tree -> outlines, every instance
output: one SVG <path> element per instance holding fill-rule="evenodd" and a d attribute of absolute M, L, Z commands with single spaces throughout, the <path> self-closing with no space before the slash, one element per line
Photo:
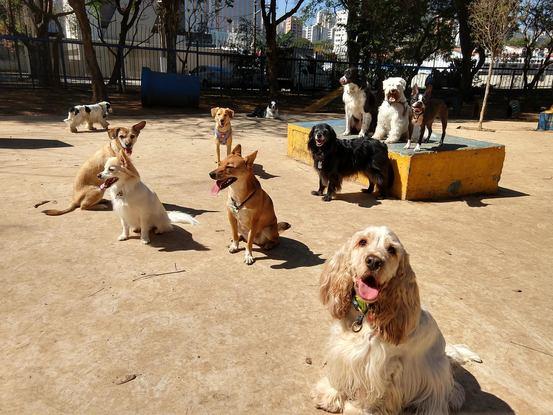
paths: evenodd
<path fill-rule="evenodd" d="M 470 14 L 470 25 L 473 31 L 475 39 L 489 52 L 490 56 L 485 92 L 479 119 L 478 128 L 482 130 L 482 125 L 488 99 L 491 77 L 493 73 L 493 67 L 494 61 L 501 52 L 507 39 L 514 28 L 515 20 L 518 4 L 518 0 L 475 0 L 471 5 L 469 10 Z"/>
<path fill-rule="evenodd" d="M 99 67 L 92 41 L 91 26 L 87 15 L 85 1 L 83 0 L 68 0 L 69 4 L 75 13 L 76 18 L 79 24 L 81 31 L 83 45 L 86 63 L 90 73 L 92 85 L 92 98 L 93 102 L 98 102 L 107 98 L 107 92 L 102 73 Z"/>
<path fill-rule="evenodd" d="M 553 62 L 551 59 L 553 52 L 553 0 L 524 0 L 521 4 L 518 20 L 518 24 L 521 37 L 517 39 L 518 45 L 524 47 L 524 59 L 523 72 L 524 90 L 530 90 L 535 88 L 539 80 L 549 65 Z M 534 54 L 539 49 L 544 49 L 544 58 L 540 61 L 536 72 L 531 80 L 528 79 L 528 73 L 531 66 L 531 61 Z"/>
<path fill-rule="evenodd" d="M 145 10 L 152 6 L 152 0 L 129 0 L 125 2 L 121 0 L 101 0 L 93 3 L 90 8 L 91 13 L 95 19 L 91 23 L 95 28 L 98 35 L 102 43 L 106 45 L 110 53 L 116 58 L 108 84 L 113 86 L 118 82 L 122 90 L 121 80 L 124 68 L 124 60 L 132 50 L 137 35 L 138 25 L 143 15 Z M 104 31 L 106 21 L 102 23 L 102 8 L 108 5 L 112 5 L 117 13 L 120 17 L 113 20 L 120 22 L 120 29 L 117 35 L 118 39 L 117 47 L 111 47 L 105 38 Z M 129 48 L 127 38 L 133 27 L 134 27 Z M 148 39 L 154 35 L 152 33 Z M 142 43 L 147 40 L 141 40 Z"/>
<path fill-rule="evenodd" d="M 297 12 L 303 4 L 304 0 L 295 0 L 295 5 L 288 11 L 277 18 L 277 0 L 260 0 L 261 14 L 265 32 L 266 41 L 267 71 L 267 77 L 271 96 L 275 97 L 279 95 L 278 76 L 278 54 L 277 35 L 276 30 L 278 25 Z"/>

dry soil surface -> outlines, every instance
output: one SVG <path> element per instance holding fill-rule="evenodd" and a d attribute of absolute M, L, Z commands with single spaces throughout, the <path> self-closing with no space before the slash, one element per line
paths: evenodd
<path fill-rule="evenodd" d="M 450 133 L 506 144 L 507 152 L 499 194 L 439 202 L 410 202 L 395 200 L 376 200 L 360 192 L 360 185 L 348 182 L 335 202 L 325 203 L 310 194 L 318 180 L 312 168 L 285 157 L 286 123 L 272 120 L 253 120 L 240 115 L 234 120 L 235 143 L 241 143 L 245 153 L 259 149 L 256 170 L 264 188 L 273 198 L 278 218 L 293 224 L 278 247 L 267 255 L 256 250 L 257 263 L 246 267 L 242 253 L 228 254 L 229 229 L 224 208 L 227 195 L 211 196 L 208 172 L 215 166 L 211 118 L 197 115 L 146 117 L 148 124 L 139 139 L 132 157 L 144 180 L 172 210 L 182 210 L 197 216 L 200 226 L 181 225 L 171 234 L 152 237 L 152 245 L 144 246 L 137 238 L 118 243 L 119 220 L 113 212 L 76 211 L 61 217 L 46 217 L 39 212 L 43 208 L 63 208 L 69 203 L 73 178 L 80 164 L 108 139 L 105 132 L 70 134 L 57 116 L 0 116 L 0 177 L 2 185 L 0 229 L 0 338 L 0 412 L 19 414 L 319 414 L 309 399 L 309 390 L 325 370 L 324 350 L 331 319 L 318 300 L 318 280 L 322 265 L 353 232 L 370 224 L 387 224 L 397 233 L 411 255 L 411 262 L 419 280 L 423 304 L 433 313 L 448 342 L 467 344 L 483 358 L 483 364 L 469 363 L 461 377 L 468 392 L 463 414 L 547 414 L 553 411 L 553 298 L 551 261 L 553 250 L 553 134 L 533 131 L 534 123 L 488 122 L 495 132 L 455 129 L 460 123 L 450 122 Z M 113 118 L 112 125 L 129 125 L 139 119 Z M 36 209 L 33 205 L 46 199 L 50 202 Z"/>

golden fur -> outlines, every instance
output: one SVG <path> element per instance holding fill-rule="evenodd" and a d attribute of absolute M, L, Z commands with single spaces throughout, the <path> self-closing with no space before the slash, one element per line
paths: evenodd
<path fill-rule="evenodd" d="M 228 156 L 232 147 L 232 137 L 231 120 L 234 116 L 234 111 L 229 108 L 215 107 L 211 109 L 211 115 L 215 121 L 215 131 L 216 133 L 215 138 L 217 161 L 218 165 L 221 161 L 220 152 L 220 148 L 221 144 L 222 144 L 216 134 L 227 135 L 228 133 L 228 137 L 226 140 L 226 155 Z"/>
<path fill-rule="evenodd" d="M 107 160 L 112 157 L 116 157 L 120 151 L 126 149 L 131 152 L 133 147 L 136 142 L 141 131 L 147 123 L 144 120 L 130 128 L 121 127 L 108 129 L 109 142 L 97 151 L 82 165 L 78 172 L 74 182 L 73 200 L 70 206 L 63 210 L 48 209 L 42 212 L 53 217 L 73 211 L 79 207 L 83 210 L 99 209 L 106 208 L 104 204 L 99 204 L 102 200 L 104 193 L 104 189 L 99 188 L 102 182 L 97 176 L 102 171 Z"/>

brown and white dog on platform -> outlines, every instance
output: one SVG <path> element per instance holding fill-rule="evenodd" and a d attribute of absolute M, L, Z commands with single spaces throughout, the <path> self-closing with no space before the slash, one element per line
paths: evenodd
<path fill-rule="evenodd" d="M 216 107 L 211 109 L 211 115 L 215 121 L 215 125 L 214 129 L 217 160 L 218 165 L 221 161 L 220 152 L 220 146 L 225 145 L 227 150 L 226 153 L 227 157 L 231 153 L 232 139 L 232 133 L 231 120 L 234 116 L 234 111 L 229 108 L 224 108 Z"/>
<path fill-rule="evenodd" d="M 279 242 L 279 233 L 289 228 L 289 223 L 277 221 L 272 200 L 262 188 L 253 171 L 254 161 L 257 155 L 257 151 L 245 157 L 241 153 L 241 146 L 237 145 L 229 156 L 221 161 L 219 167 L 209 173 L 210 177 L 216 181 L 212 189 L 212 194 L 217 194 L 223 189 L 229 187 L 227 207 L 227 213 L 232 231 L 232 240 L 228 250 L 231 254 L 239 251 L 239 240 L 247 241 L 244 262 L 249 265 L 254 263 L 252 248 L 254 243 L 265 250 L 275 247 Z"/>
<path fill-rule="evenodd" d="M 96 176 L 103 171 L 106 161 L 111 157 L 116 157 L 123 150 L 127 155 L 131 155 L 135 144 L 141 131 L 146 126 L 146 121 L 142 121 L 129 128 L 112 128 L 108 130 L 109 141 L 85 162 L 80 168 L 74 181 L 73 200 L 70 206 L 63 210 L 50 209 L 41 211 L 50 216 L 56 216 L 68 213 L 80 207 L 81 210 L 106 209 L 110 207 L 101 202 L 106 189 L 103 185 L 103 181 Z"/>
<path fill-rule="evenodd" d="M 412 89 L 411 98 L 412 122 L 414 127 L 412 135 L 418 135 L 418 142 L 414 150 L 416 152 L 420 150 L 423 139 L 425 128 L 428 129 L 428 135 L 424 142 L 428 142 L 432 134 L 432 125 L 437 116 L 440 118 L 442 126 L 442 133 L 438 147 L 442 146 L 445 138 L 448 119 L 448 108 L 446 104 L 443 100 L 436 98 L 432 98 L 432 85 L 427 85 L 424 95 L 420 92 L 416 83 Z M 410 136 L 404 148 L 409 149 L 411 145 L 411 138 Z"/>

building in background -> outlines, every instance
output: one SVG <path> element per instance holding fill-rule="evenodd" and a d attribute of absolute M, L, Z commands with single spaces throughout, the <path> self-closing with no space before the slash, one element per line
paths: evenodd
<path fill-rule="evenodd" d="M 283 23 L 284 23 L 284 29 L 282 33 L 286 34 L 292 32 L 295 38 L 301 38 L 302 36 L 303 23 L 302 23 L 301 19 L 298 18 L 294 16 L 291 16 L 286 19 Z"/>
<path fill-rule="evenodd" d="M 341 10 L 336 13 L 336 18 L 335 25 L 331 28 L 331 33 L 333 41 L 333 52 L 340 58 L 347 58 L 347 36 L 346 25 L 348 17 L 348 10 Z"/>

